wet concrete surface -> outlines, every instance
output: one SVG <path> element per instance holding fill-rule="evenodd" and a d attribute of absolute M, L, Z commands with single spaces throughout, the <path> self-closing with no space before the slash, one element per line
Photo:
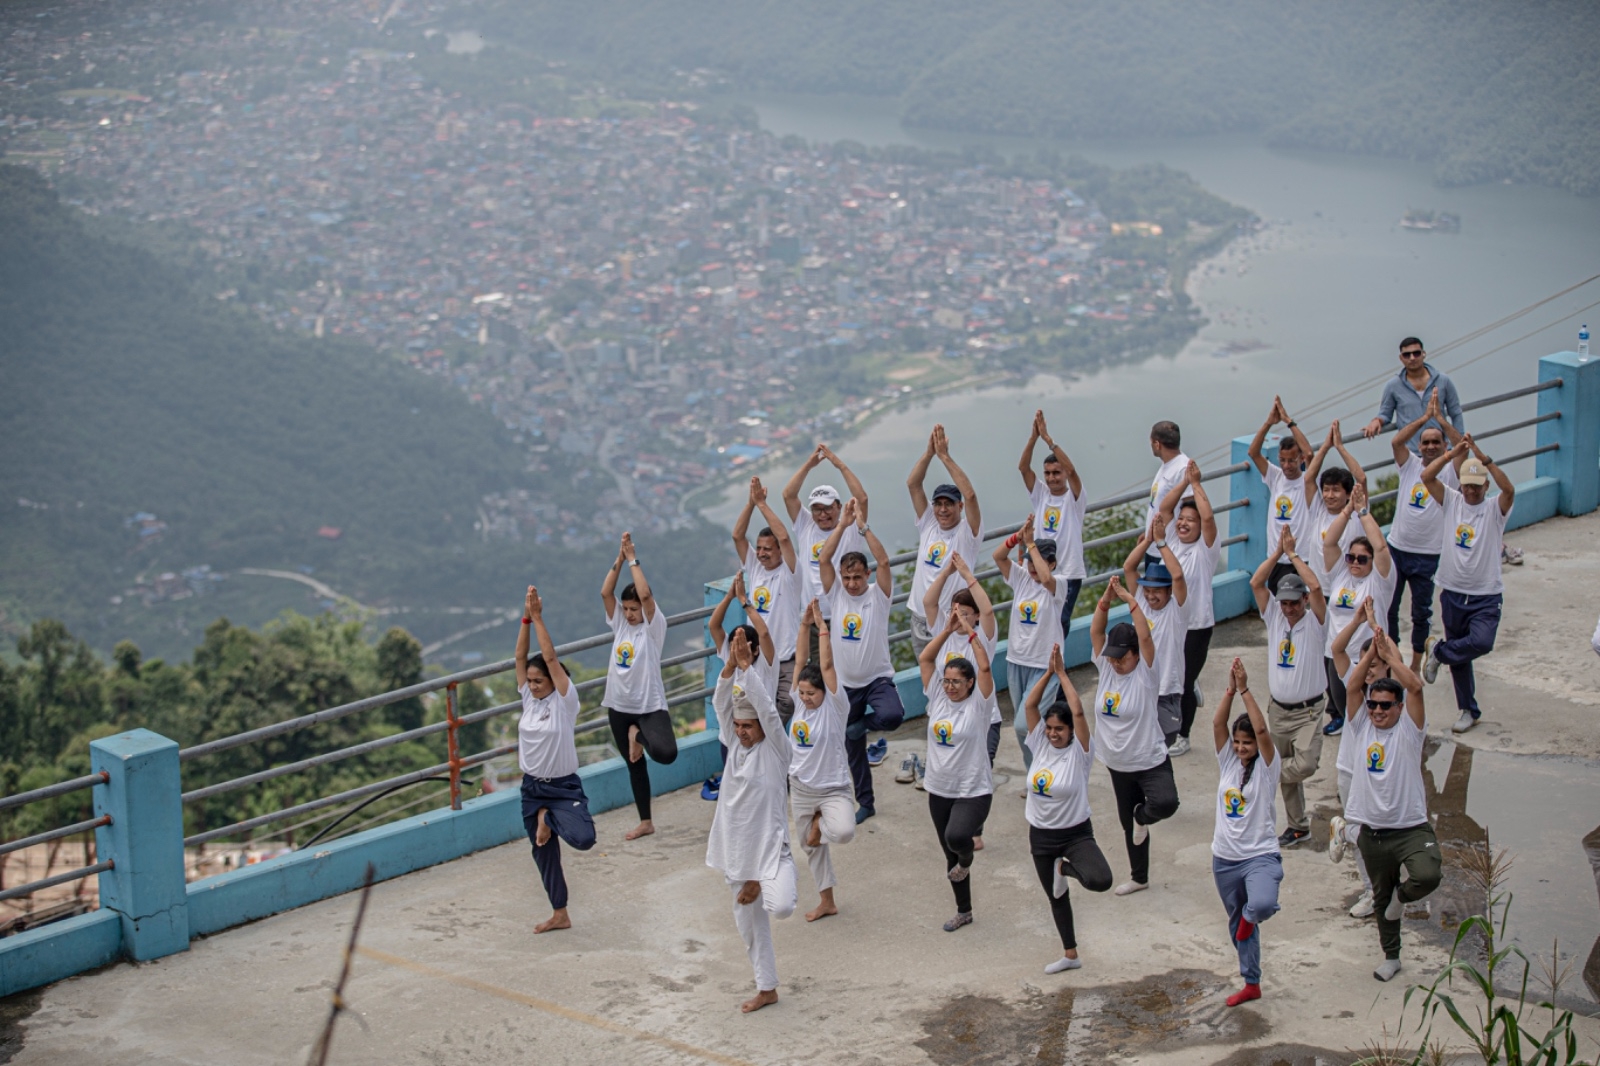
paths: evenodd
<path fill-rule="evenodd" d="M 25 1024 L 28 1018 L 38 1010 L 43 996 L 43 990 L 36 990 L 0 999 L 0 1064 L 9 1063 L 22 1048 L 25 1040 Z"/>

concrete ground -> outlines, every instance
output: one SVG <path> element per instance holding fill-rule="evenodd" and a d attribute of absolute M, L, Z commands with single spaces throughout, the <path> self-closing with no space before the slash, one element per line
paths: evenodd
<path fill-rule="evenodd" d="M 1587 645 L 1600 605 L 1600 515 L 1543 523 L 1510 538 L 1527 553 L 1526 566 L 1506 569 L 1507 618 L 1497 650 L 1480 668 L 1486 722 L 1457 745 L 1446 739 L 1455 713 L 1446 677 L 1429 690 L 1431 804 L 1452 870 L 1428 917 L 1407 921 L 1403 977 L 1381 985 L 1369 973 L 1380 956 L 1374 924 L 1345 915 L 1359 888 L 1353 865 L 1329 865 L 1325 817 L 1336 808 L 1331 741 L 1310 790 L 1318 812 L 1314 844 L 1284 854 L 1283 911 L 1264 926 L 1264 1000 L 1232 1010 L 1221 1001 L 1240 982 L 1208 866 L 1216 767 L 1198 723 L 1196 752 L 1174 761 L 1184 807 L 1153 831 L 1152 890 L 1124 898 L 1073 890 L 1084 968 L 1055 977 L 1041 969 L 1061 952 L 1026 850 L 1020 755 L 1009 730 L 1001 741 L 994 812 L 973 874 L 976 924 L 949 935 L 939 925 L 955 911 L 921 792 L 891 780 L 901 752 L 923 749 L 923 719 L 892 736 L 890 761 L 879 772 L 879 813 L 851 845 L 836 850 L 841 914 L 809 926 L 799 915 L 775 927 L 782 1002 L 749 1017 L 736 1010 L 753 986 L 721 876 L 702 864 L 713 807 L 690 789 L 657 800 L 657 835 L 627 844 L 628 809 L 599 816 L 600 846 L 568 859 L 575 929 L 534 937 L 530 927 L 549 913 L 525 843 L 512 844 L 377 886 L 329 1061 L 338 1065 L 530 1060 L 575 1066 L 622 1054 L 639 1063 L 1148 1063 L 1306 1066 L 1349 1062 L 1370 1044 L 1399 1034 L 1406 983 L 1430 980 L 1445 963 L 1449 925 L 1484 903 L 1461 858 L 1485 839 L 1487 819 L 1467 799 L 1466 774 L 1504 754 L 1569 757 L 1513 766 L 1553 766 L 1563 777 L 1561 826 L 1600 820 L 1594 764 L 1600 756 L 1600 662 Z M 187 953 L 144 965 L 118 965 L 0 1003 L 0 1061 L 55 1066 L 111 1062 L 270 1064 L 303 1060 L 324 1021 L 357 896 L 346 895 L 199 941 Z M 1261 625 L 1246 618 L 1219 628 L 1202 686 L 1213 701 L 1236 653 L 1257 673 L 1266 666 Z M 1090 791 L 1099 838 L 1120 881 L 1128 872 L 1106 773 L 1097 768 Z M 1577 930 L 1600 928 L 1580 854 L 1577 886 L 1548 905 Z M 1565 998 L 1595 1013 L 1579 976 L 1589 944 L 1578 944 Z M 1600 1019 L 1579 1017 L 1587 1057 L 1600 1053 Z M 1534 774 L 1495 794 L 1526 797 L 1546 779 Z M 1543 846 L 1520 833 L 1491 843 L 1518 851 Z M 801 911 L 816 899 L 802 862 Z M 1563 829 L 1554 854 L 1578 849 Z M 1539 882 L 1537 854 L 1524 876 Z"/>

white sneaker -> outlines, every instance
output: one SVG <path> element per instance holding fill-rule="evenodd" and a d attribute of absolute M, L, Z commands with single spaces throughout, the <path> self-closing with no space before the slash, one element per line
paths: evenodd
<path fill-rule="evenodd" d="M 1169 756 L 1175 757 L 1187 754 L 1191 749 L 1191 745 L 1189 739 L 1179 734 L 1174 741 L 1172 745 L 1167 749 Z"/>
<path fill-rule="evenodd" d="M 1346 819 L 1338 814 L 1330 818 L 1330 841 L 1328 853 L 1331 862 L 1336 864 L 1341 862 L 1349 845 L 1344 836 L 1346 824 Z"/>
<path fill-rule="evenodd" d="M 1430 685 L 1435 682 L 1441 665 L 1435 653 L 1437 641 L 1431 637 L 1427 640 L 1427 646 L 1422 671 L 1423 680 Z"/>
<path fill-rule="evenodd" d="M 1348 912 L 1352 918 L 1363 919 L 1372 917 L 1375 912 L 1375 908 L 1372 893 L 1365 890 Z"/>
<path fill-rule="evenodd" d="M 1053 876 L 1052 897 L 1059 899 L 1068 891 L 1068 878 L 1063 869 L 1062 860 L 1058 859 L 1053 868 Z"/>
<path fill-rule="evenodd" d="M 1114 890 L 1114 894 L 1118 896 L 1126 896 L 1146 890 L 1149 884 L 1136 882 L 1130 881 L 1117 886 Z"/>
<path fill-rule="evenodd" d="M 1473 728 L 1478 723 L 1478 719 L 1473 716 L 1470 711 L 1462 711 L 1458 718 L 1451 728 L 1453 733 L 1460 734 L 1466 733 Z"/>
<path fill-rule="evenodd" d="M 898 783 L 913 783 L 916 777 L 915 768 L 915 755 L 908 755 L 902 762 L 894 780 Z"/>

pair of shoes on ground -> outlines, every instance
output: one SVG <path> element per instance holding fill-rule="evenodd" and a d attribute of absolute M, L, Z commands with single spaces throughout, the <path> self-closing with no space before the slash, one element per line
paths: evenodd
<path fill-rule="evenodd" d="M 1191 748 L 1190 739 L 1179 734 L 1167 749 L 1168 756 L 1175 757 L 1184 755 L 1190 752 Z"/>
<path fill-rule="evenodd" d="M 1524 554 L 1522 549 L 1503 545 L 1501 560 L 1502 564 L 1521 566 L 1524 561 Z"/>
<path fill-rule="evenodd" d="M 888 739 L 884 737 L 867 745 L 866 753 L 869 766 L 877 766 L 883 763 L 887 757 L 888 749 Z"/>
<path fill-rule="evenodd" d="M 895 777 L 896 783 L 913 783 L 920 779 L 925 772 L 925 767 L 919 755 L 912 754 L 906 756 L 902 761 Z"/>
<path fill-rule="evenodd" d="M 703 800 L 716 801 L 719 797 L 722 774 L 717 774 L 708 778 L 703 782 L 700 794 Z"/>

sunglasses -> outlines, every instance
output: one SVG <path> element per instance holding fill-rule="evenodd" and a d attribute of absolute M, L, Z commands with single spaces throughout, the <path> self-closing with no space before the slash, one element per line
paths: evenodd
<path fill-rule="evenodd" d="M 1346 561 L 1352 565 L 1365 564 L 1371 563 L 1373 556 L 1361 554 L 1347 553 L 1345 557 Z"/>
<path fill-rule="evenodd" d="M 1399 353 L 1402 358 L 1420 358 L 1426 353 L 1421 349 L 1411 350 L 1403 351 Z"/>
<path fill-rule="evenodd" d="M 1381 701 L 1369 699 L 1366 702 L 1366 707 L 1370 710 L 1381 710 L 1388 711 L 1396 706 L 1395 701 Z"/>

